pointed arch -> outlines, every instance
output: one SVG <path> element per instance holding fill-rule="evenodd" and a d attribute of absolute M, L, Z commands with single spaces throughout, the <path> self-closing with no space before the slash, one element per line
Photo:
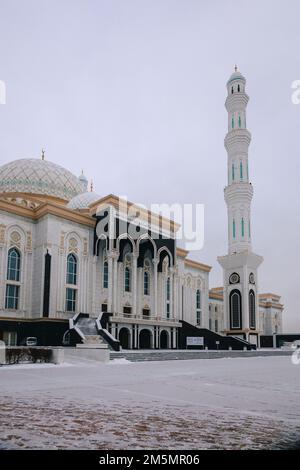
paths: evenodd
<path fill-rule="evenodd" d="M 21 256 L 20 252 L 17 248 L 13 247 L 8 250 L 7 263 L 7 280 L 10 281 L 14 281 L 19 282 L 20 280 L 21 260 Z"/>
<path fill-rule="evenodd" d="M 237 289 L 235 289 L 230 292 L 229 300 L 230 314 L 230 329 L 241 329 L 242 327 L 242 297 L 240 291 Z"/>
<path fill-rule="evenodd" d="M 118 262 L 123 262 L 124 260 L 124 252 L 128 251 L 128 247 L 130 247 L 130 251 L 132 254 L 136 254 L 136 246 L 135 242 L 132 237 L 129 234 L 125 233 L 121 235 L 120 235 L 117 240 L 116 245 L 117 252 L 119 253 Z"/>
<path fill-rule="evenodd" d="M 74 253 L 70 253 L 67 258 L 67 264 L 66 279 L 66 283 L 72 285 L 77 285 L 77 281 L 78 265 L 77 258 Z"/>
<path fill-rule="evenodd" d="M 152 245 L 152 249 L 151 250 L 153 253 L 153 258 L 155 258 L 157 254 L 157 248 L 155 243 L 152 237 L 148 234 L 142 234 L 138 239 L 136 243 L 137 253 L 140 253 L 140 246 L 146 241 L 147 241 Z M 148 249 L 148 246 L 147 247 Z"/>
<path fill-rule="evenodd" d="M 256 315 L 255 298 L 255 294 L 253 290 L 251 289 L 249 293 L 249 323 L 250 329 L 255 329 L 256 327 Z"/>
<path fill-rule="evenodd" d="M 165 246 L 164 246 L 160 248 L 157 253 L 157 256 L 159 260 L 158 267 L 158 271 L 161 272 L 162 272 L 162 268 L 163 262 L 166 256 L 168 257 L 169 265 L 170 266 L 174 265 L 173 264 L 173 257 L 169 249 Z"/>

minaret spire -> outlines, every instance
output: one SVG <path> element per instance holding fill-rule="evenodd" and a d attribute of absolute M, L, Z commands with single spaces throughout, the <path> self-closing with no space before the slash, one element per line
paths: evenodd
<path fill-rule="evenodd" d="M 224 282 L 223 294 L 224 300 L 224 320 L 225 325 L 224 332 L 228 335 L 237 335 L 258 345 L 259 327 L 258 302 L 257 270 L 263 259 L 252 252 L 251 233 L 251 203 L 253 195 L 253 187 L 249 180 L 248 161 L 248 151 L 251 140 L 251 135 L 247 128 L 246 117 L 246 110 L 249 98 L 246 92 L 246 80 L 235 65 L 235 70 L 230 77 L 227 83 L 227 95 L 225 106 L 228 113 L 228 131 L 225 137 L 225 147 L 227 151 L 228 181 L 224 193 L 228 216 L 228 255 L 217 258 L 223 268 Z"/>
<path fill-rule="evenodd" d="M 251 140 L 251 135 L 246 126 L 246 110 L 249 98 L 245 90 L 246 80 L 238 71 L 235 65 L 235 71 L 230 78 L 227 84 L 227 90 L 228 94 L 225 104 L 228 114 L 228 132 L 225 138 L 225 146 L 228 156 L 228 184 L 225 190 L 225 199 L 228 211 L 228 250 L 229 254 L 246 251 L 251 252 L 251 202 L 253 194 L 253 188 L 249 181 L 248 166 L 248 150 Z"/>

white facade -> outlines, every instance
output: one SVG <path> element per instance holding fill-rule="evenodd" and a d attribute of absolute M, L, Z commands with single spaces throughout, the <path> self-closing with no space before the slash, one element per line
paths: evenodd
<path fill-rule="evenodd" d="M 283 322 L 282 318 L 283 306 L 280 302 L 280 296 L 273 294 L 269 293 L 267 294 L 260 294 L 259 299 L 260 299 L 259 308 L 260 324 L 260 328 L 264 335 L 283 334 Z"/>
<path fill-rule="evenodd" d="M 207 328 L 209 324 L 208 317 L 209 266 L 189 260 L 187 251 L 176 248 L 175 232 L 179 227 L 169 221 L 169 227 L 163 228 L 167 244 L 171 242 L 173 249 L 172 254 L 167 245 L 157 246 L 155 240 L 144 234 L 133 239 L 128 233 L 120 233 L 109 246 L 108 237 L 103 234 L 95 238 L 95 227 L 100 199 L 101 209 L 109 213 L 108 226 L 125 217 L 122 203 L 114 196 L 102 198 L 80 187 L 81 193 L 75 194 L 71 200 L 55 199 L 51 188 L 48 195 L 25 192 L 26 187 L 19 188 L 20 179 L 13 186 L 13 180 L 18 164 L 14 162 L 9 188 L 0 195 L 0 317 L 4 320 L 66 320 L 81 312 L 96 318 L 103 310 L 110 313 L 110 331 L 118 339 L 121 330 L 128 335 L 128 348 L 139 348 L 139 333 L 144 329 L 150 333 L 150 347 L 160 347 L 160 333 L 164 332 L 165 347 L 177 347 L 177 331 L 181 326 L 180 320 L 185 320 L 192 324 Z M 32 180 L 30 187 L 38 186 L 39 178 L 35 169 L 35 160 L 30 160 Z M 36 160 L 39 170 L 44 164 L 50 183 L 52 165 L 43 160 Z M 11 257 L 18 257 L 19 268 L 10 270 L 15 258 L 11 261 Z M 135 222 L 143 228 L 145 224 L 145 213 Z M 73 264 L 77 264 L 75 278 L 68 272 Z M 57 188 L 60 195 L 68 188 Z M 47 272 L 47 256 L 51 266 Z M 153 229 L 159 231 L 159 225 Z M 7 179 L 7 168 L 4 175 Z M 25 164 L 22 159 L 21 166 Z"/>
<path fill-rule="evenodd" d="M 12 322 L 29 321 L 65 322 L 77 313 L 86 313 L 95 318 L 103 311 L 110 313 L 109 330 L 129 348 L 138 348 L 147 343 L 149 347 L 177 347 L 178 331 L 184 321 L 194 326 L 209 329 L 217 333 L 238 335 L 255 343 L 258 334 L 271 334 L 282 331 L 282 309 L 279 296 L 268 294 L 259 300 L 257 270 L 263 259 L 252 252 L 251 233 L 251 205 L 253 189 L 249 179 L 248 152 L 251 137 L 246 124 L 246 107 L 249 99 L 245 90 L 246 80 L 236 69 L 227 83 L 228 132 L 225 139 L 225 145 L 228 155 L 228 182 L 225 193 L 228 215 L 228 255 L 218 258 L 224 273 L 224 287 L 209 290 L 209 278 L 210 266 L 189 259 L 187 251 L 176 246 L 176 231 L 180 228 L 177 224 L 111 195 L 102 197 L 87 189 L 87 178 L 82 174 L 78 178 L 65 168 L 42 159 L 24 159 L 5 164 L 0 169 L 0 339 L 9 337 Z M 138 215 L 134 217 L 135 235 L 125 227 L 133 207 Z M 148 224 L 151 217 L 151 232 Z"/>

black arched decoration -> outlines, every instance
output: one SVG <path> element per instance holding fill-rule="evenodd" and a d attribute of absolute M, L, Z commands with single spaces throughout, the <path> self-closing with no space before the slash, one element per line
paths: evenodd
<path fill-rule="evenodd" d="M 139 244 L 139 254 L 137 262 L 137 266 L 139 267 L 143 267 L 144 265 L 145 255 L 149 249 L 150 253 L 151 251 L 152 260 L 154 257 L 154 247 L 152 243 L 149 239 L 145 238 L 146 239 L 141 240 Z"/>
<path fill-rule="evenodd" d="M 241 329 L 242 327 L 242 297 L 240 291 L 237 289 L 235 289 L 231 291 L 229 299 L 230 313 L 230 328 L 233 329 Z"/>
<path fill-rule="evenodd" d="M 256 327 L 256 317 L 255 298 L 255 294 L 253 290 L 251 289 L 249 293 L 249 323 L 250 329 L 255 329 Z"/>
<path fill-rule="evenodd" d="M 124 258 L 124 253 L 126 247 L 126 250 L 129 245 L 130 249 L 130 253 L 133 253 L 133 248 L 134 250 L 133 244 L 130 238 L 122 238 L 119 242 L 119 255 L 118 262 L 123 262 Z"/>
<path fill-rule="evenodd" d="M 163 268 L 163 263 L 165 258 L 168 257 L 169 261 L 169 265 L 171 268 L 172 264 L 172 260 L 170 255 L 168 251 L 163 249 L 160 253 L 159 256 L 158 271 L 158 272 L 162 272 Z"/>

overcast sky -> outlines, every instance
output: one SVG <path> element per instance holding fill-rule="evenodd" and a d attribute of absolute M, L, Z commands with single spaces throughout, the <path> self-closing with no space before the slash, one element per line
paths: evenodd
<path fill-rule="evenodd" d="M 236 63 L 247 79 L 247 91 L 250 97 L 247 124 L 252 136 L 249 157 L 250 173 L 255 192 L 252 208 L 253 251 L 265 257 L 260 270 L 260 291 L 270 291 L 280 294 L 285 305 L 284 326 L 286 332 L 300 331 L 299 287 L 300 169 L 300 107 L 291 102 L 291 83 L 300 78 L 300 0 L 283 1 L 176 0 L 0 0 L 0 79 L 7 83 L 7 105 L 0 105 L 0 164 L 19 158 L 39 157 L 43 146 L 46 151 L 46 158 L 80 174 L 82 168 L 89 179 L 93 176 L 95 191 L 102 196 L 112 193 L 128 196 L 129 200 L 146 204 L 157 203 L 205 203 L 205 244 L 202 250 L 190 254 L 195 258 L 213 266 L 210 281 L 211 286 L 222 285 L 222 271 L 215 258 L 227 253 L 227 216 L 223 193 L 227 177 L 227 156 L 223 143 L 227 125 L 227 117 L 224 103 L 226 96 L 226 83 Z"/>

